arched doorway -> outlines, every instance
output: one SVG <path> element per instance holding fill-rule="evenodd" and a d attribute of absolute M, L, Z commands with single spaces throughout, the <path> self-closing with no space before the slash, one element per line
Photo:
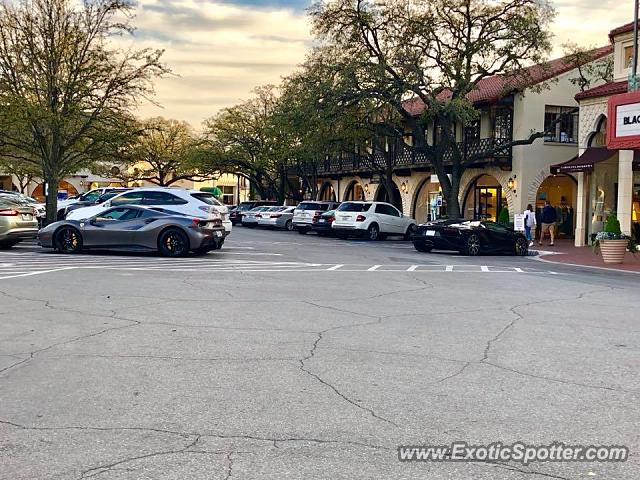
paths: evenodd
<path fill-rule="evenodd" d="M 392 192 L 389 191 L 384 182 L 381 181 L 375 194 L 374 199 L 376 201 L 389 203 L 395 206 L 398 210 L 403 211 L 403 207 L 402 202 L 400 191 L 398 187 L 395 182 L 391 181 Z"/>
<path fill-rule="evenodd" d="M 482 174 L 475 179 L 470 185 L 465 195 L 463 205 L 463 218 L 471 220 L 480 220 L 497 221 L 503 207 L 508 207 L 507 199 L 501 185 L 496 178 L 491 175 L 486 174 Z"/>
<path fill-rule="evenodd" d="M 70 183 L 63 180 L 59 182 L 58 189 L 58 197 L 61 198 L 61 196 L 64 198 L 71 196 L 77 195 L 78 193 L 77 189 Z M 31 195 L 33 197 L 40 201 L 44 202 L 45 198 L 44 189 L 44 183 L 40 183 L 34 190 Z"/>
<path fill-rule="evenodd" d="M 353 180 L 347 187 L 344 197 L 344 201 L 365 201 L 365 195 L 363 187 L 357 180 Z"/>
<path fill-rule="evenodd" d="M 546 201 L 549 201 L 552 206 L 556 208 L 558 222 L 556 228 L 558 237 L 573 238 L 575 230 L 575 209 L 577 198 L 577 181 L 572 177 L 565 174 L 559 174 L 547 177 L 540 186 L 536 195 L 536 216 L 538 220 Z"/>
<path fill-rule="evenodd" d="M 412 212 L 412 216 L 419 223 L 435 220 L 446 216 L 446 202 L 443 197 L 439 183 L 431 182 L 428 177 L 419 186 L 414 198 Z"/>
<path fill-rule="evenodd" d="M 321 188 L 318 196 L 318 200 L 329 201 L 336 202 L 336 195 L 333 187 L 330 182 L 325 182 Z"/>

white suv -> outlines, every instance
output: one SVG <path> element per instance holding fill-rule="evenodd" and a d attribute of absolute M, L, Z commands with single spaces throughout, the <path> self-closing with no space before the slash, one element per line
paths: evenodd
<path fill-rule="evenodd" d="M 222 204 L 210 193 L 194 190 L 163 187 L 145 187 L 124 192 L 99 205 L 81 208 L 72 211 L 66 216 L 66 220 L 78 220 L 91 217 L 110 207 L 122 205 L 143 205 L 160 207 L 186 215 L 208 219 L 221 218 L 225 229 L 225 237 L 231 232 L 232 227 L 228 212 L 228 208 Z"/>
<path fill-rule="evenodd" d="M 392 205 L 384 202 L 354 202 L 344 202 L 335 211 L 335 219 L 332 225 L 337 237 L 344 238 L 350 235 L 357 235 L 372 240 L 384 239 L 388 235 L 401 235 L 408 240 L 416 231 L 417 225 L 414 219 L 405 216 Z"/>

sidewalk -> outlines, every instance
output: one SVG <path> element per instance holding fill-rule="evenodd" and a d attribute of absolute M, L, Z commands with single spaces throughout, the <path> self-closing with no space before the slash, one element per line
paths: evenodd
<path fill-rule="evenodd" d="M 550 247 L 547 240 L 543 246 L 536 244 L 530 248 L 530 250 L 539 252 L 539 259 L 548 262 L 612 269 L 624 271 L 636 272 L 640 273 L 640 252 L 636 252 L 635 256 L 627 252 L 623 263 L 615 265 L 604 263 L 601 256 L 594 253 L 592 247 L 575 247 L 572 239 L 556 240 L 555 246 Z"/>

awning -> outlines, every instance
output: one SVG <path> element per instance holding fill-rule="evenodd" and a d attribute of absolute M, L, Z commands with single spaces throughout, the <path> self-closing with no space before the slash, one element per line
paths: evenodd
<path fill-rule="evenodd" d="M 560 173 L 583 172 L 593 170 L 594 164 L 607 160 L 617 154 L 617 150 L 609 150 L 603 147 L 588 147 L 582 154 L 562 163 L 550 166 L 551 173 L 556 174 Z"/>

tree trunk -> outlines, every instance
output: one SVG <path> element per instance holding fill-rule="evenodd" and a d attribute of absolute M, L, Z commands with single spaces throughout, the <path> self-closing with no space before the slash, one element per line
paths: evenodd
<path fill-rule="evenodd" d="M 44 180 L 47 187 L 46 200 L 46 224 L 54 223 L 57 219 L 57 199 L 59 180 L 56 175 L 49 174 L 45 174 Z"/>

